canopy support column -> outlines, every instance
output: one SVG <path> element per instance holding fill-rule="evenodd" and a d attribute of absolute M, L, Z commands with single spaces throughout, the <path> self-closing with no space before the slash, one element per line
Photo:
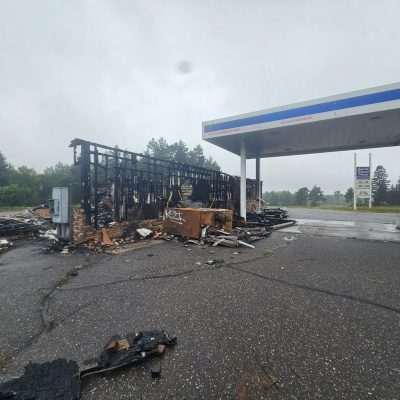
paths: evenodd
<path fill-rule="evenodd" d="M 241 169 L 240 190 L 240 216 L 246 220 L 246 149 L 244 139 L 241 144 L 241 150 L 240 154 L 241 160 Z"/>
<path fill-rule="evenodd" d="M 256 186 L 257 184 L 256 193 L 258 205 L 258 211 L 260 211 L 261 207 L 261 199 L 262 195 L 261 190 L 260 171 L 260 156 L 256 157 Z"/>

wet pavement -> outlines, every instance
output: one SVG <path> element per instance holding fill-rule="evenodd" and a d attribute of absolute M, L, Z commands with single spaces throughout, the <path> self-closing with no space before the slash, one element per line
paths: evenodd
<path fill-rule="evenodd" d="M 384 213 L 364 212 L 350 211 L 328 210 L 313 208 L 289 207 L 290 216 L 295 219 L 304 219 L 327 220 L 345 221 L 358 222 L 373 223 L 392 224 L 396 224 L 400 217 L 400 213 Z"/>
<path fill-rule="evenodd" d="M 296 219 L 297 225 L 283 230 L 283 232 L 295 234 L 304 234 L 316 236 L 329 236 L 367 240 L 372 240 L 390 242 L 400 242 L 400 229 L 398 228 L 400 221 L 400 215 L 396 214 L 374 213 L 361 212 L 341 211 L 295 208 L 290 210 L 290 214 L 292 218 Z"/>
<path fill-rule="evenodd" d="M 151 364 L 90 378 L 83 384 L 82 399 L 392 399 L 397 399 L 400 391 L 400 245 L 396 243 L 350 239 L 318 235 L 274 232 L 271 236 L 256 243 L 256 249 L 236 249 L 188 247 L 174 241 L 118 255 L 45 255 L 38 251 L 40 243 L 26 244 L 0 256 L 1 298 L 0 333 L 3 340 L 2 379 L 19 373 L 24 365 L 31 360 L 38 362 L 63 357 L 76 360 L 83 369 L 86 360 L 96 355 L 109 337 L 116 333 L 123 334 L 130 331 L 162 328 L 178 336 L 178 345 L 162 357 L 162 377 L 156 381 L 150 377 Z M 72 276 L 67 272 L 78 267 L 78 275 Z M 205 263 L 211 259 L 219 260 L 214 266 Z"/>

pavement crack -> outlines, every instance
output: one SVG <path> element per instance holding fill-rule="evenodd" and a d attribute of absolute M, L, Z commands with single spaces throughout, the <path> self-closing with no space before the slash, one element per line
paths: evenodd
<path fill-rule="evenodd" d="M 188 275 L 205 271 L 210 271 L 219 269 L 227 265 L 225 261 L 218 263 L 218 260 L 216 265 L 211 268 L 195 268 L 182 271 L 174 273 L 162 274 L 150 275 L 139 277 L 130 277 L 111 281 L 107 282 L 73 287 L 66 288 L 62 287 L 57 287 L 56 290 L 63 291 L 71 291 L 84 290 L 115 285 L 128 282 L 144 281 L 149 280 L 163 279 L 174 278 Z M 245 263 L 261 260 L 266 258 L 265 254 L 260 256 L 254 257 L 249 259 L 241 260 L 233 263 L 229 263 L 229 265 L 232 265 L 247 264 Z M 283 245 L 272 249 L 274 251 L 282 247 L 287 247 L 287 245 Z"/>
<path fill-rule="evenodd" d="M 224 267 L 240 272 L 251 275 L 258 278 L 272 282 L 279 283 L 286 286 L 309 291 L 320 293 L 339 298 L 345 299 L 372 306 L 396 313 L 396 314 L 400 314 L 400 309 L 395 307 L 390 306 L 375 302 L 371 300 L 351 295 L 340 293 L 335 292 L 325 289 L 310 286 L 302 284 L 294 283 L 283 279 L 270 277 L 260 274 L 256 272 L 249 271 L 245 269 L 234 266 L 240 263 L 225 264 Z"/>
<path fill-rule="evenodd" d="M 52 297 L 53 297 L 58 289 L 69 282 L 73 275 L 71 275 L 71 271 L 76 271 L 76 267 L 74 267 L 65 274 L 62 278 L 58 280 L 49 288 L 41 288 L 40 290 L 48 290 L 42 297 L 39 303 L 39 311 L 41 326 L 37 333 L 11 353 L 7 354 L 7 357 L 3 357 L 0 363 L 0 369 L 4 369 L 12 359 L 25 351 L 38 341 L 43 334 L 49 332 L 79 310 L 86 307 L 88 305 L 85 305 L 74 311 L 68 316 L 57 323 L 49 317 L 49 309 Z M 89 267 L 90 262 L 82 267 L 84 268 Z"/>
<path fill-rule="evenodd" d="M 200 269 L 191 269 L 179 272 L 174 273 L 164 274 L 151 275 L 139 277 L 130 277 L 122 279 L 101 283 L 82 286 L 73 287 L 69 288 L 57 288 L 57 290 L 64 291 L 71 291 L 84 290 L 115 285 L 128 282 L 132 282 L 152 280 L 173 278 L 190 275 L 191 274 L 206 271 L 215 270 L 223 267 L 223 264 L 212 268 Z"/>

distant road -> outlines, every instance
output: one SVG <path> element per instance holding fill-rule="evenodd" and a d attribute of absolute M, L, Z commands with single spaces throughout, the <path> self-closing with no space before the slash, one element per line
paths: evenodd
<path fill-rule="evenodd" d="M 363 212 L 345 211 L 303 208 L 289 208 L 289 214 L 291 218 L 327 220 L 346 221 L 377 223 L 382 223 L 397 224 L 400 214 L 390 213 L 381 213 Z"/>

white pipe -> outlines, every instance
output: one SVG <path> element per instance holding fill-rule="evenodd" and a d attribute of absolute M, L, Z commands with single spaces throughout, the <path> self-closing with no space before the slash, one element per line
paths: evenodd
<path fill-rule="evenodd" d="M 246 149 L 244 139 L 241 144 L 241 150 L 240 154 L 241 160 L 241 169 L 240 190 L 240 216 L 246 220 Z"/>

